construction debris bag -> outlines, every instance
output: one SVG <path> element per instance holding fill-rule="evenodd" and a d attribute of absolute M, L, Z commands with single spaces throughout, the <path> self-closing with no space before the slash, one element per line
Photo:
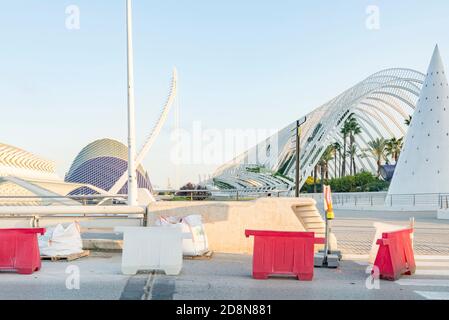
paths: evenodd
<path fill-rule="evenodd" d="M 79 223 L 72 223 L 66 229 L 60 224 L 53 228 L 48 228 L 45 234 L 38 238 L 39 247 L 41 256 L 48 256 L 52 257 L 59 256 L 66 256 L 72 254 L 77 254 L 83 252 L 83 246 L 80 232 Z"/>
<path fill-rule="evenodd" d="M 207 238 L 202 221 L 202 215 L 190 215 L 185 217 L 180 218 L 174 217 L 160 217 L 155 223 L 156 226 L 163 226 L 181 224 L 182 228 L 182 232 L 185 234 L 189 234 L 191 236 L 183 238 L 183 255 L 190 256 L 200 256 L 204 254 L 208 251 L 208 242 Z"/>

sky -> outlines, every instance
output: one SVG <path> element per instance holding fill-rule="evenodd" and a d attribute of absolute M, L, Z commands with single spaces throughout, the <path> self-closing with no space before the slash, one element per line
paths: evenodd
<path fill-rule="evenodd" d="M 348 0 L 342 1 L 320 0 L 313 1 L 213 0 L 133 0 L 134 28 L 136 119 L 137 147 L 141 146 L 157 120 L 168 94 L 172 68 L 177 67 L 179 90 L 175 105 L 161 133 L 143 163 L 154 185 L 159 188 L 176 187 L 211 174 L 219 165 L 253 145 L 235 145 L 243 130 L 257 132 L 254 143 L 262 140 L 375 72 L 392 67 L 405 67 L 425 72 L 435 44 L 439 44 L 444 62 L 449 60 L 449 2 L 445 0 Z M 1 104 L 0 141 L 26 150 L 56 162 L 58 174 L 63 178 L 80 149 L 95 140 L 108 137 L 127 143 L 126 46 L 125 0 L 16 0 L 3 3 L 0 15 L 0 90 Z M 79 28 L 73 22 L 75 11 L 66 11 L 74 6 L 79 10 Z M 181 140 L 177 140 L 173 130 L 181 128 Z M 181 142 L 184 156 L 176 158 Z M 215 140 L 208 139 L 213 131 Z"/>

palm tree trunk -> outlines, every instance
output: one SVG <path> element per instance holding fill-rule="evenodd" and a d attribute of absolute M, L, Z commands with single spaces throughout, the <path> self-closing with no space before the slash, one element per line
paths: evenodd
<path fill-rule="evenodd" d="M 353 170 L 353 166 L 354 156 L 352 152 L 353 151 L 354 137 L 352 133 L 350 133 L 350 141 L 349 150 L 351 150 L 350 159 L 350 175 L 352 176 L 354 174 Z"/>
<path fill-rule="evenodd" d="M 320 180 L 321 188 L 321 192 L 323 192 L 324 186 L 323 188 L 324 184 L 325 170 L 325 164 L 324 164 L 320 166 L 321 182 Z"/>
<path fill-rule="evenodd" d="M 378 157 L 377 164 L 378 167 L 377 172 L 377 176 L 379 179 L 380 175 L 381 163 L 381 159 L 379 158 Z"/>
<path fill-rule="evenodd" d="M 335 152 L 334 159 L 334 178 L 337 178 L 337 152 Z"/>
<path fill-rule="evenodd" d="M 346 158 L 346 136 L 343 137 L 344 141 L 343 146 L 343 151 L 342 168 L 342 172 L 341 176 L 343 177 L 345 176 L 346 166 L 346 162 L 345 164 Z"/>
<path fill-rule="evenodd" d="M 342 157 L 341 150 L 339 150 L 339 171 L 338 169 L 339 173 L 339 178 L 341 178 L 341 169 L 342 171 L 341 164 L 341 159 Z"/>

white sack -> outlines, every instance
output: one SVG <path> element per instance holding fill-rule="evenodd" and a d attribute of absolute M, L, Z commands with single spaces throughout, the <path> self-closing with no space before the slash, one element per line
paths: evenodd
<path fill-rule="evenodd" d="M 45 234 L 38 239 L 40 252 L 41 256 L 64 256 L 83 252 L 83 246 L 79 227 L 78 223 L 72 223 L 66 229 L 60 224 L 53 228 L 48 228 Z"/>
<path fill-rule="evenodd" d="M 188 234 L 190 237 L 184 237 L 183 242 L 183 255 L 192 256 L 200 256 L 208 251 L 208 242 L 207 238 L 202 221 L 202 215 L 191 215 L 182 218 L 172 217 L 174 216 L 164 217 L 160 217 L 155 221 L 155 225 L 158 226 L 181 225 L 183 234 Z"/>

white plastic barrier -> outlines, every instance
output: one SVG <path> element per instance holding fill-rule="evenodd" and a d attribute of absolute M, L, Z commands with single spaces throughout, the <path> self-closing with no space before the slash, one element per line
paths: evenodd
<path fill-rule="evenodd" d="M 173 226 L 149 227 L 116 227 L 115 232 L 124 232 L 122 259 L 122 273 L 128 275 L 134 275 L 140 270 L 162 270 L 168 275 L 178 275 L 182 268 L 183 259 L 182 250 L 182 245 L 183 235 L 181 225 L 171 225 Z"/>

